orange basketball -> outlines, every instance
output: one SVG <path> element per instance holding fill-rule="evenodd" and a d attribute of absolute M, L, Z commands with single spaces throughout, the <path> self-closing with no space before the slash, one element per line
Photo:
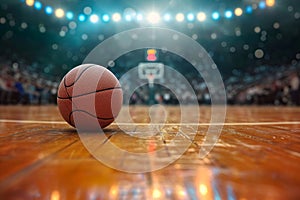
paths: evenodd
<path fill-rule="evenodd" d="M 76 67 L 67 73 L 60 83 L 58 90 L 57 101 L 59 110 L 63 118 L 72 126 L 84 130 L 99 130 L 99 127 L 104 128 L 114 121 L 120 110 L 122 105 L 123 97 L 122 89 L 118 80 L 114 75 L 114 74 L 107 69 L 101 66 L 93 64 L 84 64 Z"/>

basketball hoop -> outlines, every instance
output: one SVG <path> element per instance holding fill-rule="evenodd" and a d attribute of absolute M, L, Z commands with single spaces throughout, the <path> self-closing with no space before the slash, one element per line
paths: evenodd
<path fill-rule="evenodd" d="M 140 79 L 147 79 L 148 81 L 149 93 L 149 97 L 148 101 L 149 105 L 151 105 L 155 103 L 155 94 L 154 81 L 157 80 L 161 80 L 163 79 L 164 71 L 164 63 L 152 62 L 151 63 L 147 62 L 148 63 L 139 63 L 138 68 L 138 74 Z"/>
<path fill-rule="evenodd" d="M 164 64 L 160 63 L 139 63 L 138 68 L 138 72 L 140 80 L 141 79 L 147 79 L 148 81 L 149 87 L 152 88 L 154 87 L 154 80 L 157 79 L 163 79 L 164 71 Z"/>

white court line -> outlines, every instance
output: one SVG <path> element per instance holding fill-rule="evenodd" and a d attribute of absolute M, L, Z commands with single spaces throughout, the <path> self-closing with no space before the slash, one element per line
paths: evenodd
<path fill-rule="evenodd" d="M 28 120 L 16 120 L 4 119 L 0 119 L 0 123 L 20 123 L 29 124 L 33 123 L 42 124 L 67 124 L 67 122 L 63 121 L 44 121 Z"/>
<path fill-rule="evenodd" d="M 246 126 L 265 125 L 300 125 L 300 121 L 279 121 L 277 122 L 239 122 L 233 123 L 235 122 L 223 123 L 165 123 L 167 124 L 161 123 L 151 123 L 151 125 L 161 125 L 176 126 L 180 125 L 199 126 L 207 126 L 211 125 L 222 126 Z M 20 123 L 29 124 L 33 123 L 40 124 L 67 124 L 66 122 L 62 121 L 46 121 L 26 120 L 16 120 L 4 119 L 0 119 L 0 123 Z M 122 125 L 126 126 L 135 125 L 140 125 L 145 126 L 150 124 L 148 123 L 112 123 L 112 125 Z"/>

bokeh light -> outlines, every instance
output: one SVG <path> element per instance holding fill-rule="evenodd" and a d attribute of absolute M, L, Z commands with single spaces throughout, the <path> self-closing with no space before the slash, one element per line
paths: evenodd
<path fill-rule="evenodd" d="M 97 23 L 99 20 L 99 19 L 98 15 L 94 14 L 93 13 L 90 17 L 90 21 L 93 23 Z"/>
<path fill-rule="evenodd" d="M 136 11 L 132 8 L 128 8 L 124 9 L 124 12 L 123 12 L 125 16 L 127 15 L 131 16 L 131 20 L 132 19 L 136 16 Z"/>
<path fill-rule="evenodd" d="M 264 1 L 260 1 L 259 4 L 259 8 L 261 9 L 265 9 L 266 7 L 266 2 Z"/>
<path fill-rule="evenodd" d="M 26 5 L 29 6 L 33 6 L 34 4 L 34 0 L 26 0 Z"/>
<path fill-rule="evenodd" d="M 143 15 L 139 13 L 139 14 L 136 15 L 136 20 L 138 21 L 142 21 L 143 19 Z"/>
<path fill-rule="evenodd" d="M 240 8 L 236 8 L 234 11 L 235 15 L 237 16 L 241 16 L 243 14 L 243 10 Z"/>
<path fill-rule="evenodd" d="M 109 22 L 110 18 L 108 14 L 104 14 L 103 16 L 102 14 L 102 21 L 105 22 Z"/>
<path fill-rule="evenodd" d="M 45 10 L 46 14 L 50 15 L 51 13 L 52 15 L 53 11 L 52 7 L 48 6 L 44 8 L 46 9 Z"/>
<path fill-rule="evenodd" d="M 42 7 L 42 3 L 38 1 L 37 0 L 34 4 L 34 7 L 38 10 L 40 10 Z"/>
<path fill-rule="evenodd" d="M 269 7 L 271 7 L 275 5 L 275 0 L 266 0 L 266 5 Z"/>
<path fill-rule="evenodd" d="M 225 12 L 225 17 L 229 19 L 232 18 L 233 14 L 232 11 L 228 10 L 226 11 Z"/>
<path fill-rule="evenodd" d="M 261 32 L 261 28 L 258 26 L 257 25 L 254 29 L 255 34 L 256 33 L 260 33 Z"/>
<path fill-rule="evenodd" d="M 121 16 L 120 13 L 114 13 L 112 16 L 112 20 L 115 22 L 119 22 L 121 20 Z"/>
<path fill-rule="evenodd" d="M 156 12 L 153 12 L 149 13 L 149 14 L 147 18 L 148 21 L 152 24 L 157 24 L 160 20 L 160 15 Z"/>
<path fill-rule="evenodd" d="M 101 20 L 106 23 L 112 19 L 115 23 L 119 21 L 124 17 L 125 21 L 129 22 L 135 19 L 138 22 L 142 22 L 140 21 L 146 20 L 152 24 L 156 24 L 162 19 L 167 22 L 174 18 L 178 22 L 183 22 L 185 19 L 187 22 L 191 22 L 195 20 L 202 22 L 206 20 L 207 16 L 211 16 L 212 19 L 216 21 L 223 17 L 229 19 L 235 16 L 241 16 L 245 13 L 249 14 L 256 10 L 257 8 L 261 9 L 265 9 L 267 6 L 271 7 L 275 5 L 276 0 L 258 0 L 257 2 L 250 5 L 246 5 L 244 9 L 239 7 L 227 10 L 225 10 L 224 15 L 221 15 L 219 10 L 210 13 L 208 12 L 200 12 L 196 13 L 188 12 L 186 15 L 182 13 L 173 14 L 171 13 L 165 13 L 151 12 L 145 18 L 142 13 L 138 13 L 137 11 L 132 8 L 125 8 L 123 14 L 118 13 L 114 16 L 105 14 L 106 15 L 101 15 Z M 82 9 L 82 14 L 71 11 L 65 13 L 65 11 L 61 8 L 56 9 L 54 13 L 55 13 L 56 17 L 61 18 L 65 15 L 68 20 L 73 20 L 76 14 L 78 19 L 81 22 L 85 21 L 85 19 L 88 15 L 92 15 L 93 10 L 91 6 L 87 6 Z M 38 10 L 43 9 L 41 8 L 45 7 L 45 13 L 49 15 L 53 13 L 54 9 L 49 5 L 42 5 L 41 1 L 33 0 L 20 0 L 29 6 L 34 6 Z M 300 14 L 296 12 L 295 16 L 297 15 L 300 19 Z M 294 18 L 298 19 L 298 17 Z"/>
<path fill-rule="evenodd" d="M 217 20 L 220 19 L 220 14 L 217 12 L 213 12 L 212 14 L 212 18 L 213 20 Z"/>
<path fill-rule="evenodd" d="M 68 20 L 72 20 L 74 16 L 74 14 L 73 13 L 69 11 L 69 12 L 66 13 L 66 17 Z"/>
<path fill-rule="evenodd" d="M 261 49 L 257 49 L 254 54 L 257 59 L 260 59 L 264 57 L 264 51 Z"/>
<path fill-rule="evenodd" d="M 70 29 L 75 29 L 77 26 L 76 22 L 72 21 L 68 24 L 68 25 Z"/>
<path fill-rule="evenodd" d="M 204 184 L 200 184 L 199 189 L 201 195 L 204 196 L 208 193 L 208 189 L 206 185 Z"/>
<path fill-rule="evenodd" d="M 191 22 L 192 21 L 194 21 L 195 17 L 193 13 L 189 13 L 187 16 L 187 20 Z"/>
<path fill-rule="evenodd" d="M 55 10 L 55 16 L 59 18 L 62 18 L 64 15 L 65 14 L 63 9 L 61 8 L 59 8 Z"/>
<path fill-rule="evenodd" d="M 274 30 L 275 29 L 279 29 L 280 28 L 280 24 L 277 22 L 276 21 L 273 25 Z"/>
<path fill-rule="evenodd" d="M 86 7 L 83 9 L 83 13 L 87 15 L 90 15 L 92 12 L 92 8 L 90 7 Z"/>
<path fill-rule="evenodd" d="M 251 12 L 252 14 L 253 8 L 252 10 L 252 6 L 247 6 L 246 8 L 246 12 L 250 14 Z"/>
<path fill-rule="evenodd" d="M 180 13 L 176 14 L 176 15 L 175 19 L 176 17 L 176 21 L 181 22 L 183 22 L 185 17 L 184 18 L 184 14 Z"/>
<path fill-rule="evenodd" d="M 166 13 L 163 18 L 164 18 L 165 21 L 169 22 L 171 19 L 171 15 L 168 13 Z"/>
<path fill-rule="evenodd" d="M 132 21 L 132 16 L 128 14 L 125 15 L 125 20 L 129 22 Z"/>
<path fill-rule="evenodd" d="M 203 12 L 199 12 L 197 15 L 197 17 L 198 21 L 202 22 L 206 20 L 206 14 Z"/>
<path fill-rule="evenodd" d="M 78 20 L 81 22 L 85 21 L 86 18 L 84 14 L 80 14 L 78 17 Z"/>
<path fill-rule="evenodd" d="M 153 189 L 152 195 L 153 199 L 160 199 L 162 195 L 160 190 L 158 189 Z"/>

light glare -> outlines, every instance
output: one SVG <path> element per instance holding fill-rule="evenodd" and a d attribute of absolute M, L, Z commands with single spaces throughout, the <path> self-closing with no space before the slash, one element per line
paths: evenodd
<path fill-rule="evenodd" d="M 96 23 L 100 20 L 99 19 L 98 15 L 94 14 L 90 16 L 90 20 L 92 23 Z"/>
<path fill-rule="evenodd" d="M 170 21 L 171 19 L 171 15 L 169 14 L 165 14 L 163 18 L 164 18 L 165 21 Z"/>
<path fill-rule="evenodd" d="M 176 20 L 179 22 L 185 21 L 184 20 L 184 15 L 182 13 L 178 13 L 176 16 Z"/>
<path fill-rule="evenodd" d="M 62 18 L 64 15 L 64 10 L 60 8 L 59 8 L 55 10 L 55 16 L 59 18 Z"/>
<path fill-rule="evenodd" d="M 102 17 L 102 19 L 104 22 L 108 22 L 110 19 L 109 15 L 108 14 L 104 14 Z"/>
<path fill-rule="evenodd" d="M 265 9 L 266 7 L 266 2 L 265 1 L 261 1 L 260 3 L 259 1 L 259 8 L 261 9 Z"/>
<path fill-rule="evenodd" d="M 70 20 L 73 19 L 74 16 L 72 12 L 67 12 L 66 14 L 66 18 Z"/>
<path fill-rule="evenodd" d="M 243 14 L 243 10 L 240 8 L 236 8 L 234 12 L 236 16 L 241 16 Z"/>
<path fill-rule="evenodd" d="M 136 18 L 138 22 L 139 21 L 142 21 L 143 19 L 143 15 L 141 14 L 137 14 Z"/>
<path fill-rule="evenodd" d="M 208 189 L 206 185 L 202 184 L 200 184 L 199 188 L 200 194 L 204 196 L 208 193 Z"/>
<path fill-rule="evenodd" d="M 251 6 L 247 6 L 246 9 L 247 14 L 248 13 L 252 13 L 252 7 Z"/>
<path fill-rule="evenodd" d="M 121 16 L 120 13 L 114 13 L 112 16 L 112 20 L 116 22 L 119 22 L 121 20 Z"/>
<path fill-rule="evenodd" d="M 26 0 L 26 5 L 31 6 L 35 5 L 34 4 L 34 0 Z"/>
<path fill-rule="evenodd" d="M 84 14 L 80 14 L 78 17 L 79 21 L 83 22 L 84 20 L 85 22 L 85 18 L 86 18 Z"/>
<path fill-rule="evenodd" d="M 125 20 L 128 21 L 128 22 L 132 20 L 132 19 L 131 15 L 127 14 L 126 16 L 125 14 Z"/>
<path fill-rule="evenodd" d="M 159 14 L 155 12 L 151 12 L 151 14 L 150 12 L 147 18 L 148 21 L 152 24 L 157 24 L 160 20 L 160 15 Z"/>
<path fill-rule="evenodd" d="M 202 22 L 206 20 L 206 14 L 203 12 L 199 12 L 197 15 L 197 17 L 198 21 Z"/>
<path fill-rule="evenodd" d="M 220 14 L 218 12 L 214 12 L 212 13 L 212 17 L 214 20 L 218 20 L 220 18 Z"/>
<path fill-rule="evenodd" d="M 229 10 L 225 12 L 225 17 L 228 18 L 232 18 L 233 14 L 231 10 L 230 12 Z"/>
<path fill-rule="evenodd" d="M 269 7 L 271 7 L 275 5 L 275 0 L 266 0 L 266 5 Z"/>
<path fill-rule="evenodd" d="M 48 5 L 45 9 L 46 14 L 52 14 L 53 13 L 53 9 L 49 6 Z"/>
<path fill-rule="evenodd" d="M 187 15 L 187 20 L 189 21 L 193 21 L 195 17 L 194 18 L 194 14 L 190 13 Z"/>
<path fill-rule="evenodd" d="M 43 7 L 42 6 L 41 2 L 37 1 L 34 3 L 34 7 L 38 10 L 39 10 Z"/>

